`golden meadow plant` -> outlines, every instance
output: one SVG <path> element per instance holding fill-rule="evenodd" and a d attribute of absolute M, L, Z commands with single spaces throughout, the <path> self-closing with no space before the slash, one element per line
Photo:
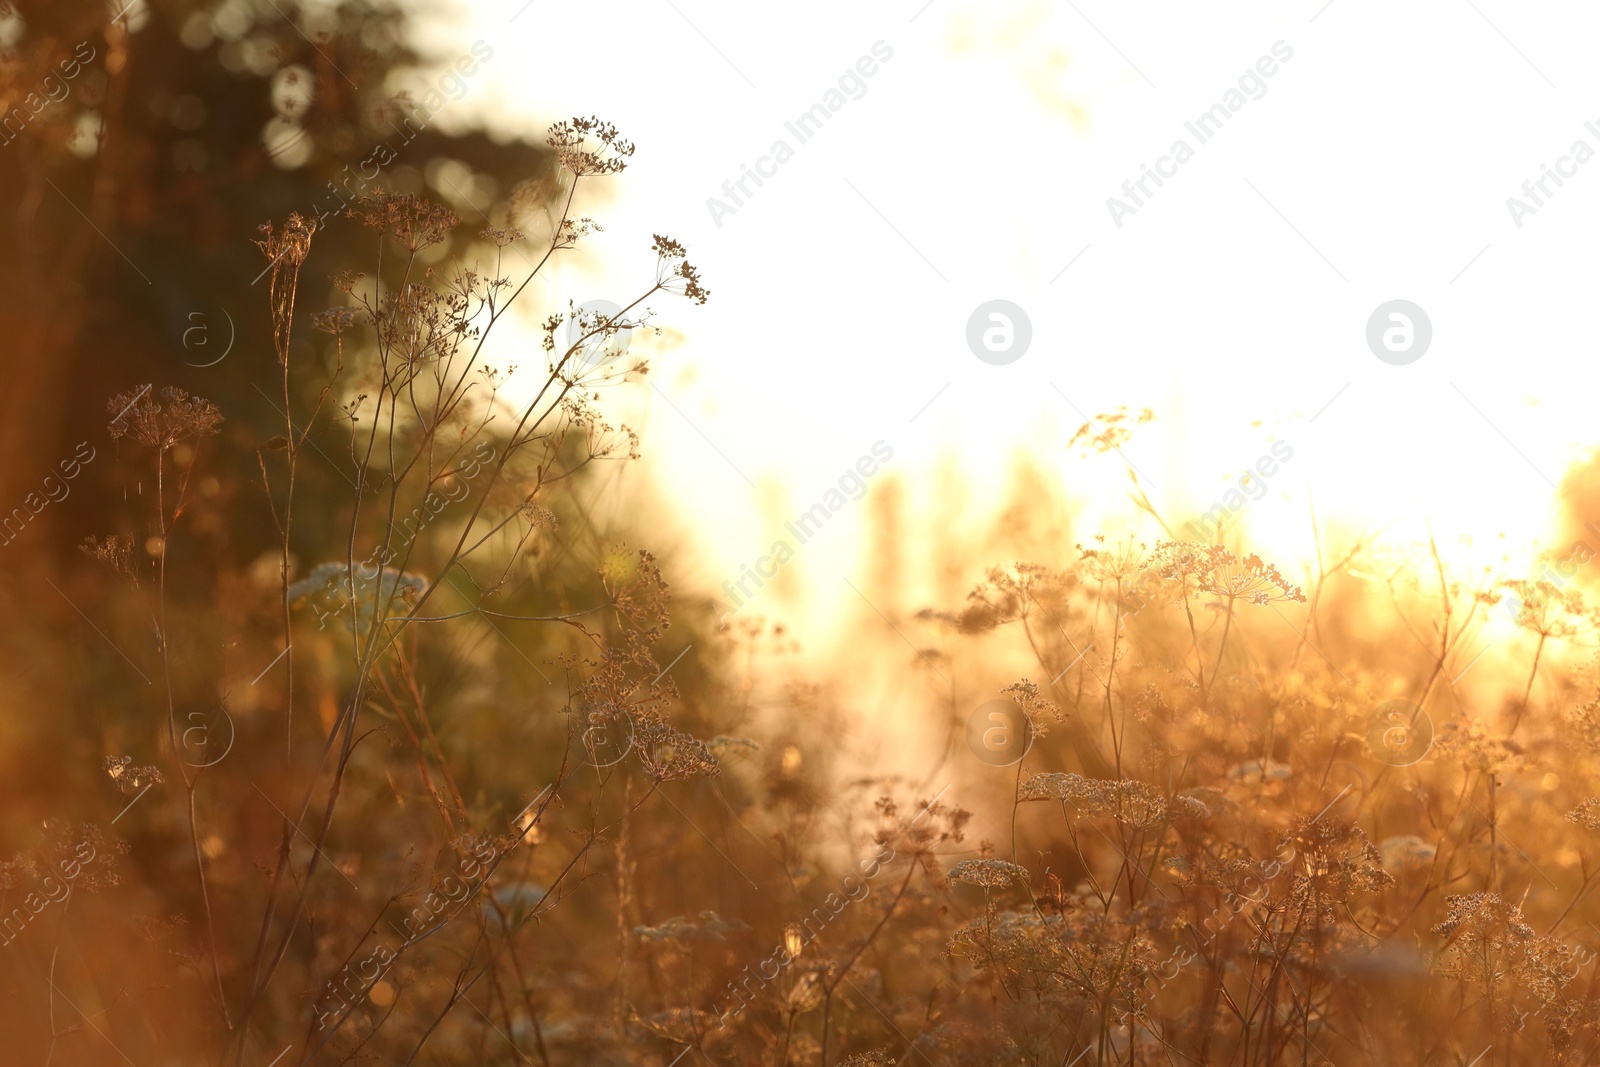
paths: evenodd
<path fill-rule="evenodd" d="M 43 979 L 6 1024 L 18 1048 L 49 1062 L 734 1065 L 1423 1064 L 1591 1063 L 1600 1053 L 1597 980 L 1600 676 L 1579 666 L 1596 628 L 1579 584 L 1450 571 L 1432 539 L 1404 558 L 1360 538 L 1301 577 L 1229 544 L 1093 538 L 1055 557 L 987 569 L 967 600 L 922 611 L 935 663 L 976 667 L 942 695 L 954 714 L 998 694 L 1027 722 L 1033 747 L 1005 769 L 972 761 L 957 739 L 926 778 L 860 772 L 841 751 L 855 707 L 781 669 L 794 640 L 780 625 L 714 618 L 672 590 L 655 556 L 602 538 L 577 491 L 598 463 L 637 456 L 639 439 L 604 413 L 609 392 L 639 384 L 647 364 L 603 357 L 610 342 L 653 321 L 648 301 L 709 295 L 679 243 L 660 236 L 638 297 L 613 316 L 572 308 L 543 320 L 539 381 L 530 389 L 485 362 L 490 335 L 541 272 L 598 228 L 570 215 L 579 183 L 621 171 L 634 147 L 602 121 L 576 118 L 550 132 L 562 175 L 468 245 L 456 214 L 411 193 L 375 192 L 348 213 L 373 239 L 372 272 L 333 280 L 334 306 L 306 311 L 322 232 L 295 215 L 261 229 L 274 387 L 259 412 L 232 413 L 176 387 L 140 384 L 108 398 L 106 430 L 129 490 L 123 522 L 82 545 L 108 583 L 112 633 L 148 684 L 114 696 L 130 709 L 91 764 L 113 817 L 58 818 L 18 836 L 0 869 L 2 961 Z M 207 549 L 235 526 L 253 493 L 275 548 L 229 567 Z M 1074 441 L 1092 458 L 1124 445 L 1148 412 L 1085 428 Z M 1505 691 L 1465 681 L 1491 639 L 1513 663 Z M 250 477 L 228 473 L 212 457 L 243 441 Z M 965 681 L 1020 659 L 1032 665 L 993 686 Z M 1496 612 L 1522 635 L 1494 638 Z"/>
<path fill-rule="evenodd" d="M 258 482 L 281 548 L 245 573 L 211 583 L 229 624 L 216 641 L 191 608 L 203 580 L 181 557 L 205 525 L 215 530 L 218 481 L 206 468 L 206 448 L 228 419 L 213 403 L 174 387 L 146 384 L 109 398 L 107 427 L 134 487 L 124 528 L 83 543 L 147 616 L 159 667 L 149 711 L 161 707 L 166 770 L 107 755 L 104 770 L 119 791 L 143 801 L 183 827 L 189 869 L 183 890 L 165 870 L 146 880 L 180 910 L 140 920 L 154 962 L 177 961 L 189 1004 L 169 1005 L 153 1033 L 103 1032 L 107 1045 L 193 1062 L 249 1064 L 282 1053 L 287 1062 L 414 1061 L 431 1045 L 463 1049 L 465 1031 L 540 1033 L 539 1008 L 523 954 L 550 913 L 593 876 L 593 851 L 614 849 L 625 867 L 630 821 L 665 783 L 688 783 L 720 773 L 713 748 L 668 721 L 675 685 L 651 652 L 667 631 L 669 590 L 650 552 L 601 545 L 582 595 L 538 579 L 562 566 L 554 541 L 566 485 L 592 463 L 636 456 L 637 436 L 601 413 L 605 392 L 643 379 L 647 364 L 609 359 L 616 337 L 652 328 L 650 301 L 675 296 L 703 305 L 709 294 L 677 241 L 654 237 L 654 266 L 635 300 L 612 316 L 572 309 L 543 321 L 542 381 L 511 400 L 503 371 L 484 362 L 490 334 L 547 267 L 599 227 L 570 213 L 580 183 L 622 171 L 634 147 L 599 119 L 579 118 L 552 126 L 549 141 L 562 169 L 543 237 L 508 226 L 481 232 L 491 268 L 449 266 L 439 257 L 462 223 L 450 210 L 413 194 L 379 191 L 352 205 L 346 215 L 373 233 L 373 273 L 336 278 L 337 305 L 309 316 L 327 357 L 299 341 L 304 273 L 315 263 L 316 225 L 297 216 L 260 228 L 280 395 L 263 395 L 280 428 L 254 448 Z M 502 690 L 509 715 L 542 715 L 545 750 L 515 778 L 487 782 L 438 712 L 433 683 L 452 669 L 494 671 L 493 657 L 460 651 L 466 626 L 497 633 L 540 683 L 533 705 Z M 302 488 L 307 463 L 328 467 L 350 487 L 343 501 Z M 119 854 L 88 825 L 82 832 L 103 867 Z M 117 877 L 73 872 L 74 889 L 107 889 Z M 31 873 L 55 846 L 42 845 L 7 868 Z M 51 1024 L 51 1048 L 84 1025 Z M 252 682 L 239 668 L 259 657 L 266 666 Z M 574 847 L 548 856 L 553 832 Z M 72 1010 L 52 992 L 50 1010 Z"/>

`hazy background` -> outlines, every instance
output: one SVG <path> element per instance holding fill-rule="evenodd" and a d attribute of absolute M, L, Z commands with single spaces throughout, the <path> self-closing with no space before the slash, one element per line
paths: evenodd
<path fill-rule="evenodd" d="M 1025 677 L 1073 711 L 1027 766 L 1109 775 L 1096 732 L 1138 719 L 1159 759 L 1115 770 L 1178 786 L 1166 756 L 1201 754 L 1194 781 L 1236 791 L 1260 848 L 1291 813 L 1368 812 L 1375 841 L 1460 825 L 1461 871 L 1516 900 L 1547 863 L 1568 889 L 1532 905 L 1557 923 L 1592 883 L 1558 813 L 1585 802 L 1592 762 L 1565 716 L 1586 697 L 1594 627 L 1556 636 L 1489 604 L 1581 537 L 1600 554 L 1600 488 L 1589 309 L 1600 160 L 1582 166 L 1519 228 L 1505 203 L 1583 140 L 1595 152 L 1591 9 L 1466 0 L 1395 7 L 1353 0 L 1229 6 L 924 2 L 784 8 L 679 0 L 574 5 L 213 0 L 0 0 L 0 93 L 13 108 L 80 39 L 96 51 L 69 93 L 0 148 L 0 516 L 23 501 L 81 440 L 98 451 L 70 492 L 0 547 L 0 701 L 9 842 L 54 818 L 116 822 L 139 915 L 199 918 L 195 857 L 207 856 L 229 907 L 211 962 L 216 985 L 242 994 L 262 867 L 286 832 L 276 804 L 315 761 L 349 688 L 317 620 L 280 618 L 280 553 L 295 579 L 349 552 L 352 478 L 336 416 L 321 409 L 296 473 L 293 537 L 274 537 L 284 396 L 307 419 L 344 348 L 305 327 L 313 311 L 348 302 L 329 280 L 342 269 L 371 270 L 374 235 L 347 217 L 326 220 L 301 279 L 287 386 L 275 357 L 256 225 L 307 213 L 390 132 L 393 100 L 437 90 L 462 55 L 478 63 L 378 183 L 445 202 L 464 221 L 420 262 L 437 267 L 490 255 L 474 233 L 546 208 L 563 186 L 544 131 L 570 115 L 601 115 L 639 147 L 625 174 L 585 181 L 576 210 L 605 226 L 540 280 L 488 347 L 515 400 L 545 380 L 540 324 L 577 303 L 629 300 L 653 281 L 652 233 L 683 241 L 712 299 L 656 301 L 662 333 L 633 339 L 649 376 L 604 390 L 604 416 L 640 431 L 642 460 L 591 466 L 543 495 L 560 521 L 532 539 L 504 616 L 469 619 L 423 650 L 416 720 L 443 733 L 475 826 L 503 827 L 562 763 L 572 710 L 558 678 L 578 638 L 539 621 L 602 601 L 624 542 L 654 552 L 670 589 L 671 625 L 633 665 L 677 687 L 669 717 L 685 731 L 731 744 L 725 777 L 682 787 L 635 832 L 556 961 L 534 973 L 546 1017 L 624 1041 L 617 975 L 661 983 L 663 1012 L 682 989 L 625 936 L 675 915 L 749 915 L 769 944 L 793 912 L 770 887 L 801 885 L 864 839 L 877 790 L 919 802 L 939 788 L 975 812 L 961 857 L 1014 835 L 1017 765 L 993 766 L 963 733 L 973 711 Z M 1279 464 L 1224 537 L 1240 556 L 1258 552 L 1313 595 L 1310 607 L 1205 604 L 1198 630 L 1172 598 L 1131 625 L 1077 545 L 1156 543 L 1217 504 L 1263 455 Z M 329 839 L 352 888 L 341 922 L 409 880 L 410 849 L 448 848 L 455 828 L 423 825 L 420 781 L 374 738 L 348 795 L 364 806 Z M 151 537 L 150 455 L 108 436 L 108 397 L 173 384 L 217 403 L 222 432 L 170 458 L 202 471 L 176 540 Z M 1370 743 L 1375 705 L 1414 697 L 1441 731 L 1497 714 L 1539 749 L 1523 768 L 1446 749 L 1404 774 Z M 1046 567 L 1056 633 L 946 625 L 991 566 Z M 158 668 L 186 670 L 174 700 L 220 706 L 241 743 L 199 794 L 163 730 Z M 48 1059 L 66 1032 L 38 975 L 55 950 L 40 936 L 6 976 L 0 1038 Z M 134 931 L 117 896 L 78 927 L 74 986 L 120 997 Z M 170 559 L 173 623 L 153 622 L 146 595 L 77 551 L 85 535 L 124 534 L 141 574 Z M 1390 366 L 1367 346 L 1373 309 L 1400 298 L 1426 309 L 1433 343 L 1415 364 Z M 991 299 L 1023 308 L 1033 339 L 1019 360 L 995 367 L 968 347 L 969 317 Z M 116 1027 L 154 1051 L 207 1008 L 173 999 L 164 1017 L 131 1000 L 115 1006 Z M 889 450 L 887 462 L 802 546 L 785 525 L 835 493 L 861 457 Z M 1183 138 L 1196 153 L 1119 227 L 1106 205 Z M 1445 814 L 1459 765 L 1528 848 L 1513 865 L 1495 822 Z M 153 760 L 179 777 L 131 812 L 106 757 Z M 795 153 L 731 214 L 708 206 L 781 138 Z M 782 538 L 797 554 L 748 601 L 726 592 Z M 292 961 L 307 989 L 336 969 L 348 943 L 331 936 Z M 1234 90 L 1255 90 L 1207 144 L 1185 128 Z M 1393 898 L 1390 935 L 1409 944 L 1439 914 Z M 785 126 L 843 89 L 844 103 L 806 144 Z M 353 340 L 333 404 L 359 389 L 374 352 Z M 932 897 L 914 929 L 929 962 L 949 943 Z M 291 632 L 308 647 L 294 681 L 270 672 Z M 532 998 L 481 1017 L 506 1032 L 535 1015 Z M 541 846 L 518 878 L 554 878 L 561 849 Z M 298 1026 L 303 993 L 284 982 L 276 1027 Z M 1368 534 L 1384 544 L 1346 568 L 1328 567 Z M 585 830 L 576 798 L 548 840 Z M 925 987 L 894 982 L 906 1018 Z"/>
<path fill-rule="evenodd" d="M 1252 544 L 1293 562 L 1310 558 L 1309 490 L 1320 514 L 1350 526 L 1472 536 L 1486 553 L 1558 546 L 1556 484 L 1593 443 L 1584 417 L 1594 373 L 1585 322 L 1594 269 L 1584 250 L 1600 194 L 1586 167 L 1518 230 L 1504 202 L 1588 133 L 1583 24 L 1594 14 L 1571 4 L 1535 11 L 1494 4 L 1253 3 L 1212 8 L 935 1 L 926 5 L 818 4 L 788 15 L 714 3 L 559 5 L 474 4 L 459 23 L 440 15 L 440 34 L 493 40 L 498 52 L 468 107 L 492 129 L 521 132 L 574 109 L 604 113 L 638 141 L 642 152 L 602 210 L 612 231 L 591 246 L 590 272 L 563 274 L 561 300 L 614 296 L 627 288 L 626 257 L 600 254 L 643 225 L 680 235 L 703 261 L 715 301 L 681 322 L 682 343 L 657 362 L 645 463 L 620 470 L 612 507 L 639 491 L 662 494 L 710 592 L 768 548 L 779 524 L 811 504 L 876 439 L 892 443 L 908 535 L 896 541 L 913 592 L 929 588 L 932 545 L 978 537 L 993 522 L 1023 457 L 1082 515 L 1073 537 L 1128 527 L 1149 538 L 1160 530 L 1123 501 L 1126 470 L 1114 453 L 1083 465 L 1064 446 L 1086 417 L 1124 405 L 1158 414 L 1123 451 L 1169 522 L 1206 511 L 1276 437 L 1295 454 L 1244 514 Z M 856 596 L 839 578 L 856 574 L 872 509 L 849 507 L 790 567 L 793 584 L 746 608 L 819 622 Z M 895 51 L 851 101 L 735 214 L 714 222 L 705 202 L 758 156 L 878 40 Z M 996 296 L 1020 304 L 1032 318 L 1033 345 L 1018 363 L 996 368 L 975 359 L 963 340 L 968 314 Z M 1432 348 L 1412 366 L 1384 365 L 1365 346 L 1367 316 L 1394 297 L 1418 302 L 1433 320 Z M 1280 40 L 1294 52 L 1218 136 L 1201 145 L 1185 129 Z M 1198 152 L 1119 230 L 1105 202 L 1183 136 Z"/>

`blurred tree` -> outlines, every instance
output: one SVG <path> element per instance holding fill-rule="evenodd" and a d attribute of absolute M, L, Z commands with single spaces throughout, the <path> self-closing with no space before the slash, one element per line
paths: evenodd
<path fill-rule="evenodd" d="M 264 220 L 326 213 L 317 253 L 328 274 L 356 264 L 351 249 L 359 228 L 336 217 L 341 205 L 377 182 L 402 191 L 424 191 L 451 203 L 464 220 L 454 248 L 470 241 L 520 180 L 551 190 L 553 155 L 543 143 L 499 142 L 481 132 L 443 133 L 432 114 L 470 92 L 472 77 L 494 53 L 484 42 L 462 55 L 423 55 L 410 39 L 405 8 L 378 0 L 318 4 L 269 0 L 7 0 L 0 11 L 0 204 L 0 293 L 0 333 L 8 342 L 0 380 L 0 514 L 9 514 L 76 443 L 104 430 L 106 398 L 140 382 L 173 383 L 214 399 L 233 419 L 253 411 L 256 421 L 235 421 L 224 443 L 232 462 L 255 468 L 254 447 L 280 430 L 256 388 L 273 397 L 276 380 L 261 252 L 250 242 Z M 94 528 L 95 493 L 80 493 L 28 523 L 28 549 L 67 551 L 80 533 Z M 68 536 L 50 539 L 47 530 L 66 521 Z M 424 84 L 433 88 L 408 95 L 402 86 Z M 234 558 L 266 545 L 238 545 Z M 326 466 L 307 478 L 337 478 Z"/>

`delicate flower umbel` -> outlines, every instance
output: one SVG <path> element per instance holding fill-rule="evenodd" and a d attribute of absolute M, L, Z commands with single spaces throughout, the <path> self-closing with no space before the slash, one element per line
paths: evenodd
<path fill-rule="evenodd" d="M 1466 769 L 1488 772 L 1495 770 L 1521 753 L 1523 747 L 1510 737 L 1492 736 L 1480 719 L 1449 722 L 1436 737 L 1435 747 L 1441 752 L 1456 757 Z"/>
<path fill-rule="evenodd" d="M 840 1061 L 839 1067 L 890 1067 L 897 1062 L 891 1055 L 890 1051 L 886 1048 L 851 1055 Z"/>
<path fill-rule="evenodd" d="M 1046 993 L 1051 999 L 1062 998 L 1095 1004 L 1110 1004 L 1116 1012 L 1143 1015 L 1149 994 L 1143 981 L 1159 960 L 1138 913 L 1127 915 L 1074 906 L 1058 914 L 1043 917 L 1038 911 L 1001 911 L 990 904 L 981 915 L 962 925 L 948 941 L 946 953 L 992 973 L 1002 982 Z M 1020 1062 L 1009 1058 L 965 1062 Z"/>
<path fill-rule="evenodd" d="M 1587 605 L 1581 593 L 1575 588 L 1561 586 L 1546 580 L 1509 580 L 1501 584 L 1507 606 L 1512 611 L 1517 625 L 1544 638 L 1564 639 L 1592 631 L 1595 625 L 1594 612 Z M 1485 594 L 1480 598 L 1494 603 L 1494 594 Z"/>
<path fill-rule="evenodd" d="M 1500 1013 L 1495 1001 L 1498 986 L 1510 982 L 1546 1006 L 1554 1002 L 1577 971 L 1574 951 L 1553 937 L 1536 935 L 1534 928 L 1525 921 L 1521 908 L 1492 893 L 1479 892 L 1446 897 L 1447 918 L 1431 929 L 1447 939 L 1434 961 L 1436 972 L 1465 981 L 1471 988 L 1488 994 L 1488 1006 L 1492 1017 Z"/>
<path fill-rule="evenodd" d="M 114 415 L 108 427 L 111 438 L 118 440 L 127 437 L 164 452 L 178 442 L 216 434 L 223 420 L 221 413 L 209 400 L 192 396 L 178 387 L 164 387 L 155 395 L 151 384 L 113 397 L 107 402 L 107 411 Z"/>
<path fill-rule="evenodd" d="M 1336 912 L 1335 904 L 1348 907 L 1355 897 L 1374 894 L 1394 884 L 1394 879 L 1382 867 L 1382 857 L 1359 826 L 1325 815 L 1299 818 L 1281 840 L 1279 852 L 1286 845 L 1292 847 L 1295 858 L 1295 871 L 1291 886 L 1291 897 L 1302 903 L 1309 903 L 1322 910 L 1324 919 L 1331 921 Z"/>
<path fill-rule="evenodd" d="M 1446 897 L 1447 918 L 1432 928 L 1434 932 L 1453 940 L 1467 943 L 1481 942 L 1495 948 L 1503 948 L 1510 944 L 1531 939 L 1535 930 L 1524 921 L 1520 907 L 1505 901 L 1496 894 L 1478 892 Z"/>
<path fill-rule="evenodd" d="M 349 216 L 358 219 L 363 225 L 380 233 L 393 236 L 410 252 L 415 253 L 423 248 L 443 242 L 460 222 L 460 218 L 443 205 L 415 194 L 380 190 L 362 198 L 345 213 Z"/>
<path fill-rule="evenodd" d="M 1149 566 L 1161 577 L 1194 582 L 1198 590 L 1234 601 L 1239 600 L 1258 605 L 1287 601 L 1305 603 L 1306 597 L 1300 588 L 1287 581 L 1274 565 L 1265 563 L 1258 555 L 1252 554 L 1241 560 L 1223 546 L 1175 542 L 1160 542 L 1152 554 Z"/>
<path fill-rule="evenodd" d="M 1014 863 L 997 859 L 981 859 L 960 862 L 951 869 L 947 876 L 948 881 L 965 883 L 988 888 L 1000 888 L 1010 886 L 1015 882 L 1026 884 L 1030 877 L 1026 868 Z"/>
<path fill-rule="evenodd" d="M 658 257 L 658 283 L 663 290 L 684 296 L 697 304 L 705 304 L 710 294 L 702 285 L 697 268 L 687 261 L 685 248 L 678 241 L 659 235 L 654 235 L 654 249 Z"/>
<path fill-rule="evenodd" d="M 514 227 L 492 227 L 481 230 L 479 236 L 499 248 L 503 248 L 525 238 L 524 231 Z"/>
<path fill-rule="evenodd" d="M 1050 722 L 1064 722 L 1067 716 L 1059 705 L 1042 694 L 1038 685 L 1024 678 L 1018 682 L 1003 688 L 1002 692 L 1021 708 L 1034 737 L 1043 737 L 1048 731 Z"/>
<path fill-rule="evenodd" d="M 152 765 L 132 766 L 132 756 L 117 757 L 107 756 L 104 760 L 104 767 L 123 795 L 129 795 L 164 781 L 160 771 Z"/>
<path fill-rule="evenodd" d="M 577 176 L 617 174 L 626 169 L 628 158 L 634 154 L 635 146 L 620 137 L 616 127 L 595 117 L 577 117 L 551 125 L 546 142 L 556 151 L 558 163 Z"/>
<path fill-rule="evenodd" d="M 1579 741 L 1591 752 L 1600 752 L 1600 691 L 1596 696 L 1573 709 L 1566 716 L 1568 723 L 1576 734 Z"/>
<path fill-rule="evenodd" d="M 1116 548 L 1103 547 L 1105 539 L 1102 535 L 1096 537 L 1099 547 L 1087 548 L 1081 543 L 1076 545 L 1082 570 L 1092 580 L 1110 585 L 1126 584 L 1133 580 L 1143 568 L 1143 560 L 1148 548 L 1143 542 L 1135 543 L 1130 537 Z"/>
<path fill-rule="evenodd" d="M 1591 830 L 1600 830 L 1600 796 L 1590 796 L 1582 801 L 1578 806 L 1565 814 L 1565 820 Z"/>
<path fill-rule="evenodd" d="M 957 613 L 926 608 L 917 614 L 919 618 L 938 620 L 954 627 L 963 634 L 987 633 L 1004 624 L 1027 619 L 1036 609 L 1059 618 L 1067 613 L 1069 596 L 1082 584 L 1075 573 L 1047 568 L 1037 564 L 1019 563 L 1010 568 L 990 568 L 983 581 L 968 594 L 966 607 Z"/>
<path fill-rule="evenodd" d="M 634 724 L 633 743 L 640 756 L 641 765 L 646 774 L 659 783 L 715 776 L 721 773 L 719 761 L 704 742 L 661 721 L 654 713 L 644 713 Z"/>
<path fill-rule="evenodd" d="M 138 578 L 132 562 L 133 538 L 126 534 L 111 534 L 101 540 L 92 535 L 86 537 L 79 547 L 81 551 L 111 568 L 114 573 L 127 577 Z"/>
<path fill-rule="evenodd" d="M 1142 829 L 1162 822 L 1209 816 L 1210 810 L 1204 803 L 1192 797 L 1180 795 L 1169 799 L 1153 786 L 1133 779 L 1093 779 L 1070 773 L 1048 772 L 1034 775 L 1018 787 L 1017 798 L 1019 802 L 1055 800 L 1072 804 L 1081 816 L 1110 817 L 1134 829 Z"/>
<path fill-rule="evenodd" d="M 312 315 L 312 326 L 315 330 L 335 336 L 339 336 L 352 327 L 364 312 L 357 308 L 345 306 L 332 308 L 317 312 Z"/>

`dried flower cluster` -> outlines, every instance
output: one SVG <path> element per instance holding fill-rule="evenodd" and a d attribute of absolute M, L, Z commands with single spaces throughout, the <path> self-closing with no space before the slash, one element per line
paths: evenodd
<path fill-rule="evenodd" d="M 141 444 L 163 451 L 170 449 L 179 442 L 215 435 L 223 422 L 221 412 L 207 399 L 192 396 L 178 387 L 164 387 L 157 391 L 148 385 L 111 397 L 105 409 L 114 415 L 108 426 L 108 433 L 115 440 L 129 438 Z"/>

